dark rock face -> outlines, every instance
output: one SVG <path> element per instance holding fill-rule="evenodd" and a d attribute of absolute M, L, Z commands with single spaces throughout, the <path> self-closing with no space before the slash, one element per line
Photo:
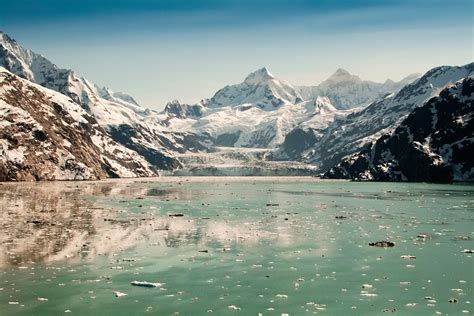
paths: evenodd
<path fill-rule="evenodd" d="M 344 159 L 337 165 L 323 175 L 327 178 L 341 178 L 359 180 L 395 181 L 426 181 L 433 182 L 474 181 L 474 119 L 474 81 L 473 77 L 469 77 L 449 88 L 444 89 L 438 96 L 431 99 L 421 107 L 415 109 L 395 130 L 392 134 L 382 136 L 374 143 L 368 145 L 361 151 Z"/>
<path fill-rule="evenodd" d="M 180 104 L 176 99 L 175 101 L 169 102 L 166 106 L 164 110 L 165 113 L 174 115 L 178 118 L 197 117 L 201 117 L 202 115 L 202 106 L 198 105 L 196 105 Z"/>
<path fill-rule="evenodd" d="M 316 141 L 316 137 L 312 130 L 305 130 L 298 128 L 296 128 L 286 135 L 282 148 L 288 156 L 292 159 L 298 158 L 298 154 L 306 150 L 312 146 Z"/>
<path fill-rule="evenodd" d="M 241 131 L 237 131 L 236 133 L 227 133 L 219 135 L 218 136 L 214 143 L 217 146 L 233 147 L 234 145 L 238 140 L 241 134 Z"/>
<path fill-rule="evenodd" d="M 112 139 L 130 149 L 136 152 L 143 157 L 153 166 L 158 169 L 167 170 L 171 170 L 182 167 L 181 163 L 171 155 L 147 145 L 149 141 L 153 141 L 153 139 L 147 139 L 147 142 L 140 142 L 134 141 L 135 139 L 146 138 L 150 134 L 141 132 L 140 126 L 133 127 L 128 125 L 123 124 L 118 126 L 109 126 L 108 132 Z"/>

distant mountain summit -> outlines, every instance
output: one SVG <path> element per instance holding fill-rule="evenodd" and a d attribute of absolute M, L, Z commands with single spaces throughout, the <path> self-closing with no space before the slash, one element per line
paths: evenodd
<path fill-rule="evenodd" d="M 248 84 L 248 85 L 252 85 L 261 84 L 269 81 L 275 79 L 275 78 L 266 67 L 263 67 L 251 73 L 244 79 L 244 82 Z"/>
<path fill-rule="evenodd" d="M 257 107 L 263 110 L 270 111 L 274 110 L 284 105 L 299 103 L 303 100 L 299 92 L 294 87 L 287 83 L 274 77 L 265 66 L 251 73 L 245 78 L 243 82 L 238 84 L 227 86 L 220 90 L 211 98 L 205 101 L 204 105 L 210 108 L 217 108 L 227 106 L 235 106 L 245 104 L 249 104 Z"/>
<path fill-rule="evenodd" d="M 361 82 L 362 80 L 357 76 L 350 74 L 347 70 L 340 68 L 339 67 L 330 77 L 325 80 L 322 84 L 336 83 L 349 82 Z"/>
<path fill-rule="evenodd" d="M 337 109 L 349 109 L 367 105 L 374 100 L 390 92 L 396 92 L 404 86 L 419 77 L 419 74 L 414 74 L 407 77 L 398 82 L 388 80 L 384 83 L 378 83 L 370 81 L 366 81 L 355 75 L 350 74 L 347 70 L 340 68 L 327 79 L 316 86 L 300 86 L 299 90 L 304 99 L 313 98 L 319 96 L 326 96 Z"/>

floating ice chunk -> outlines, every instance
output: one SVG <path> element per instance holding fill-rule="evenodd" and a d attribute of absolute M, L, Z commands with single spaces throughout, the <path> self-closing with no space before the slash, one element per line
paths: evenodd
<path fill-rule="evenodd" d="M 145 281 L 133 281 L 132 280 L 131 285 L 145 287 L 160 287 L 165 284 L 163 283 L 153 283 Z"/>
<path fill-rule="evenodd" d="M 364 291 L 359 295 L 367 297 L 377 297 L 378 295 L 379 294 L 372 293 L 368 293 Z"/>
<path fill-rule="evenodd" d="M 239 311 L 241 310 L 241 308 L 234 305 L 231 305 L 227 307 L 232 310 Z"/>

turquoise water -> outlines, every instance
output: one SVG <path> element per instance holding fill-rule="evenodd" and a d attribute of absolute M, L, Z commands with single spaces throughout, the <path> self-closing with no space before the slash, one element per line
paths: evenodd
<path fill-rule="evenodd" d="M 394 313 L 398 315 L 455 315 L 472 314 L 474 272 L 473 255 L 461 251 L 474 248 L 474 185 L 458 185 L 332 182 L 305 178 L 175 178 L 139 181 L 131 180 L 74 183 L 0 184 L 1 211 L 0 220 L 0 315 L 55 315 L 67 313 L 78 315 L 260 315 L 348 315 L 377 315 Z M 369 243 L 382 240 L 394 241 L 394 248 L 369 247 Z M 131 286 L 131 281 L 146 281 L 161 284 L 153 288 Z M 416 259 L 401 259 L 405 255 L 416 256 Z M 115 291 L 127 294 L 116 298 Z"/>

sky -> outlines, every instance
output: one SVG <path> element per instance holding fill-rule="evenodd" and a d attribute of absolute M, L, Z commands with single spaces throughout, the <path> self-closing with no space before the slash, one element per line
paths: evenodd
<path fill-rule="evenodd" d="M 383 82 L 388 78 L 398 80 L 412 73 L 421 73 L 440 65 L 459 65 L 474 61 L 473 4 L 472 0 L 337 0 L 86 0 L 18 0 L 3 2 L 0 12 L 0 29 L 15 39 L 23 46 L 42 54 L 62 68 L 72 69 L 96 84 L 131 94 L 141 105 L 158 110 L 174 99 L 187 103 L 195 103 L 212 96 L 217 90 L 227 85 L 241 82 L 250 72 L 265 66 L 278 78 L 296 85 L 317 85 L 340 67 L 367 80 Z"/>

